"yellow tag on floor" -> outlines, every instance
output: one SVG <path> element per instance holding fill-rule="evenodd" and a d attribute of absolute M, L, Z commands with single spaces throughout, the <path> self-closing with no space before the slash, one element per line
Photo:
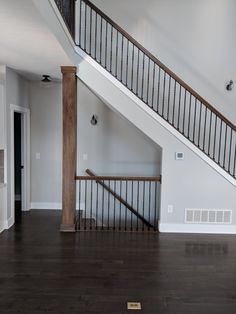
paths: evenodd
<path fill-rule="evenodd" d="M 127 305 L 127 309 L 130 310 L 141 310 L 141 303 L 139 302 L 128 302 Z"/>

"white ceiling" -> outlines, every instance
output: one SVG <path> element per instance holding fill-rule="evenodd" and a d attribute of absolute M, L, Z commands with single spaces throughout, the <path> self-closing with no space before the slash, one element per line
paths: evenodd
<path fill-rule="evenodd" d="M 55 78 L 61 78 L 60 69 L 60 65 L 71 65 L 71 62 L 54 36 L 47 27 L 42 17 L 35 7 L 31 0 L 0 0 L 0 64 L 9 66 L 21 73 L 29 79 L 35 79 L 44 74 L 48 74 Z"/>

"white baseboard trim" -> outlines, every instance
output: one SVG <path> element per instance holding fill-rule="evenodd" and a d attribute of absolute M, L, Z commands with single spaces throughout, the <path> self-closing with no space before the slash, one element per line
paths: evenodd
<path fill-rule="evenodd" d="M 14 217 L 10 217 L 8 220 L 0 221 L 0 233 L 7 229 L 11 228 L 13 226 L 14 222 Z"/>
<path fill-rule="evenodd" d="M 4 221 L 0 221 L 0 234 L 3 230 L 4 232 L 5 226 Z"/>
<path fill-rule="evenodd" d="M 200 224 L 179 224 L 163 223 L 159 223 L 159 232 L 164 233 L 188 233 L 209 234 L 236 234 L 236 225 L 220 225 Z"/>
<path fill-rule="evenodd" d="M 6 228 L 4 229 L 8 229 L 12 227 L 14 223 L 14 217 L 10 217 L 6 222 Z"/>
<path fill-rule="evenodd" d="M 32 202 L 30 207 L 31 209 L 35 209 L 52 210 L 61 210 L 62 208 L 62 203 L 50 202 Z M 79 209 L 79 205 L 77 202 L 76 206 L 76 210 L 83 209 L 84 209 L 84 205 L 82 202 L 80 207 Z"/>
<path fill-rule="evenodd" d="M 30 208 L 33 209 L 39 209 L 56 210 L 61 210 L 62 206 L 62 204 L 61 203 L 47 202 L 34 202 L 30 204 Z"/>

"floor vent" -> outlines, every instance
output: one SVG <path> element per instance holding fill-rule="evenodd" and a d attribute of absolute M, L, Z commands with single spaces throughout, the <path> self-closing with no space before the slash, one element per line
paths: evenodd
<path fill-rule="evenodd" d="M 191 209 L 187 208 L 186 210 L 185 208 L 185 223 L 191 223 L 198 224 L 196 223 L 205 224 L 203 223 L 210 224 L 231 224 L 232 222 L 232 210 L 228 209 Z"/>

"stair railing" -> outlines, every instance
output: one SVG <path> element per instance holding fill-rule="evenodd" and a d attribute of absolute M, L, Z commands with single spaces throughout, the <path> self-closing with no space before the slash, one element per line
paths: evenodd
<path fill-rule="evenodd" d="M 236 178 L 236 126 L 225 117 L 188 85 L 133 38 L 92 3 L 88 0 L 79 0 L 77 8 L 78 24 L 77 45 L 116 78 L 147 105 L 165 120 L 233 177 Z"/>
<path fill-rule="evenodd" d="M 116 78 L 141 100 L 197 147 L 234 178 L 236 178 L 236 126 L 225 117 L 208 102 L 139 43 L 124 30 L 92 3 L 88 0 L 55 0 L 58 7 L 77 45 Z M 75 35 L 75 7 L 77 7 L 78 27 Z"/>
<path fill-rule="evenodd" d="M 76 0 L 55 0 L 55 2 L 69 30 L 71 34 L 72 38 L 75 38 L 75 11 L 76 5 L 75 7 Z"/>
<path fill-rule="evenodd" d="M 92 171 L 87 168 L 86 172 L 89 176 L 75 176 L 78 182 L 77 189 L 77 197 L 79 208 L 77 219 L 77 230 L 107 230 L 130 231 L 157 231 L 157 226 L 159 207 L 159 190 L 161 181 L 160 177 L 115 176 L 98 176 Z"/>

